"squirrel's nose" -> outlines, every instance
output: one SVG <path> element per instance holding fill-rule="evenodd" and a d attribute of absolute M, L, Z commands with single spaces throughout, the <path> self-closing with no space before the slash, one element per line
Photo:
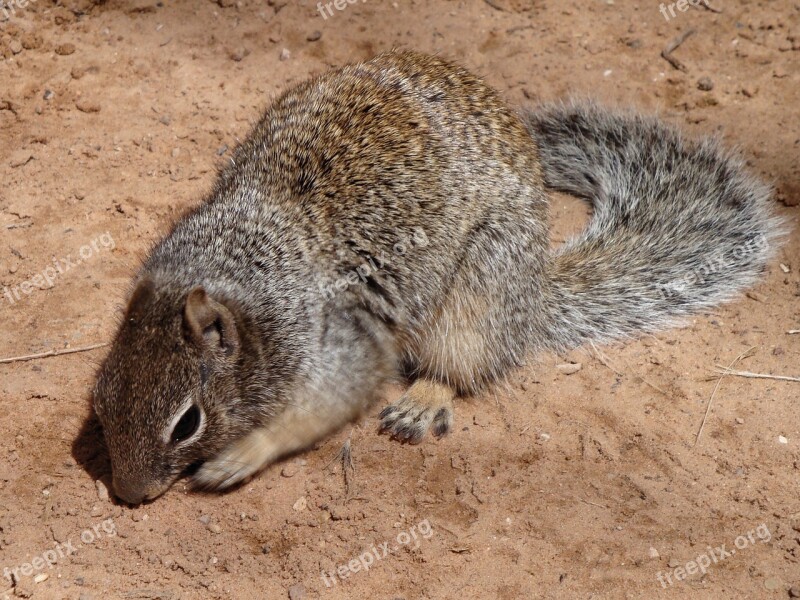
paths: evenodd
<path fill-rule="evenodd" d="M 115 478 L 113 481 L 113 487 L 115 495 L 121 500 L 129 504 L 136 505 L 141 504 L 147 494 L 144 486 L 140 486 L 119 480 Z"/>

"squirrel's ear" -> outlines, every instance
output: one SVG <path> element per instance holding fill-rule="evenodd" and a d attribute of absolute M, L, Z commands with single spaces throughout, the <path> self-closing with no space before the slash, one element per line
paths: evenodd
<path fill-rule="evenodd" d="M 202 347 L 211 348 L 222 348 L 229 355 L 233 355 L 239 348 L 239 338 L 234 317 L 230 311 L 222 304 L 211 299 L 203 287 L 196 287 L 188 294 L 183 314 L 184 328 L 190 340 Z"/>
<path fill-rule="evenodd" d="M 130 321 L 135 323 L 138 319 L 148 302 L 153 296 L 155 292 L 155 287 L 153 281 L 149 279 L 142 279 L 137 285 L 128 304 L 126 312 L 126 320 Z"/>

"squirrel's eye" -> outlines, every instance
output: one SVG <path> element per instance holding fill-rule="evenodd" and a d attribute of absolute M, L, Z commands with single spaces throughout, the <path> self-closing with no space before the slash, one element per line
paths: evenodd
<path fill-rule="evenodd" d="M 191 437 L 197 430 L 201 421 L 201 416 L 200 409 L 195 405 L 191 405 L 181 417 L 175 426 L 171 435 L 171 443 L 177 443 Z"/>

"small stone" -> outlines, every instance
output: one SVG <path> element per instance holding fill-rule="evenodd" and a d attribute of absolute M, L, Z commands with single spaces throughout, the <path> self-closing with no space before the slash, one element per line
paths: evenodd
<path fill-rule="evenodd" d="M 697 86 L 699 90 L 704 91 L 710 91 L 714 88 L 714 84 L 712 80 L 708 77 L 701 77 L 697 82 Z"/>
<path fill-rule="evenodd" d="M 321 31 L 317 30 L 307 36 L 307 41 L 312 42 L 313 42 L 317 41 L 321 39 L 322 35 Z"/>
<path fill-rule="evenodd" d="M 752 98 L 758 93 L 758 88 L 754 86 L 747 86 L 743 88 L 742 89 L 742 93 L 745 97 Z"/>
<path fill-rule="evenodd" d="M 271 550 L 271 546 L 270 545 L 266 543 L 261 546 L 261 550 L 262 554 L 269 554 Z"/>
<path fill-rule="evenodd" d="M 9 48 L 14 55 L 18 54 L 22 52 L 23 48 L 23 47 L 19 40 L 12 40 L 9 44 Z"/>
<path fill-rule="evenodd" d="M 657 549 L 653 547 L 652 546 L 649 550 L 649 554 L 650 558 L 659 558 L 660 555 Z"/>
<path fill-rule="evenodd" d="M 736 423 L 740 425 L 744 424 L 744 419 L 740 417 L 737 417 L 735 420 Z"/>
<path fill-rule="evenodd" d="M 298 470 L 297 465 L 293 464 L 288 464 L 281 470 L 281 474 L 283 477 L 290 478 L 297 474 Z"/>
<path fill-rule="evenodd" d="M 170 125 L 171 121 L 170 117 L 167 115 L 163 115 L 159 118 L 159 122 L 164 125 Z"/>
<path fill-rule="evenodd" d="M 222 531 L 222 529 L 220 525 L 212 522 L 207 525 L 207 529 L 212 533 L 216 534 L 220 534 Z"/>
<path fill-rule="evenodd" d="M 790 267 L 782 263 L 780 265 L 781 270 L 785 273 L 789 273 L 791 271 Z"/>
<path fill-rule="evenodd" d="M 582 363 L 568 363 L 564 364 L 556 365 L 556 369 L 562 373 L 566 375 L 570 375 L 576 373 L 582 369 Z"/>
<path fill-rule="evenodd" d="M 788 440 L 785 436 L 781 435 L 779 436 L 778 437 L 778 442 L 782 444 L 788 444 Z"/>
<path fill-rule="evenodd" d="M 550 434 L 544 433 L 540 433 L 539 436 L 538 436 L 541 441 L 549 441 L 551 438 Z"/>
<path fill-rule="evenodd" d="M 49 577 L 49 575 L 45 573 L 40 573 L 35 576 L 33 581 L 37 584 L 46 581 Z"/>
<path fill-rule="evenodd" d="M 101 108 L 100 103 L 85 98 L 81 98 L 76 101 L 75 105 L 78 110 L 85 113 L 95 113 L 100 112 Z"/>
<path fill-rule="evenodd" d="M 299 512 L 305 510 L 307 507 L 307 499 L 305 496 L 301 496 L 292 506 L 293 510 Z"/>
<path fill-rule="evenodd" d="M 96 480 L 95 484 L 99 500 L 105 502 L 109 500 L 109 492 L 105 484 L 100 480 Z"/>
<path fill-rule="evenodd" d="M 242 61 L 246 56 L 250 53 L 248 49 L 244 47 L 238 47 L 233 50 L 229 52 L 229 56 L 233 61 L 238 62 Z"/>
<path fill-rule="evenodd" d="M 198 518 L 198 522 L 199 521 L 205 525 L 209 524 L 211 520 L 209 516 L 207 515 L 202 515 Z"/>
<path fill-rule="evenodd" d="M 789 597 L 794 598 L 800 598 L 800 586 L 793 586 L 789 589 L 788 594 L 789 592 Z"/>
<path fill-rule="evenodd" d="M 678 559 L 674 558 L 670 558 L 668 562 L 668 566 L 671 568 L 676 568 L 681 565 L 681 563 Z"/>
<path fill-rule="evenodd" d="M 764 583 L 765 588 L 770 591 L 774 591 L 780 589 L 783 585 L 780 579 L 776 577 L 771 577 L 766 579 Z"/>
<path fill-rule="evenodd" d="M 280 55 L 279 60 L 284 61 L 288 60 L 291 56 L 290 52 L 287 48 L 283 48 Z"/>
<path fill-rule="evenodd" d="M 43 99 L 46 101 L 50 101 L 55 95 L 53 91 L 48 89 L 47 91 L 46 89 L 43 95 Z"/>
<path fill-rule="evenodd" d="M 295 584 L 289 588 L 288 593 L 290 600 L 304 600 L 306 597 L 306 590 L 302 584 Z"/>
<path fill-rule="evenodd" d="M 21 37 L 21 43 L 24 49 L 37 49 L 41 46 L 43 42 L 43 38 L 39 35 L 33 32 L 28 32 Z"/>
<path fill-rule="evenodd" d="M 30 151 L 24 150 L 17 150 L 12 153 L 10 158 L 9 163 L 12 168 L 17 168 L 23 166 L 33 159 L 33 155 Z"/>
<path fill-rule="evenodd" d="M 762 303 L 767 301 L 767 297 L 764 295 L 754 291 L 751 290 L 746 292 L 746 296 L 749 298 L 758 302 L 762 302 Z"/>
<path fill-rule="evenodd" d="M 56 54 L 63 56 L 67 56 L 73 54 L 76 49 L 75 45 L 71 43 L 66 43 L 56 46 L 55 50 Z"/>

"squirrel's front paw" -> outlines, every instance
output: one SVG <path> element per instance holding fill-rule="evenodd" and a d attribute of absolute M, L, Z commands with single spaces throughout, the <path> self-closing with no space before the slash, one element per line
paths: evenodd
<path fill-rule="evenodd" d="M 205 462 L 198 470 L 192 479 L 195 488 L 209 490 L 221 490 L 237 484 L 265 467 L 271 455 L 270 450 L 271 444 L 264 430 L 256 430 L 227 448 L 216 457 Z"/>
<path fill-rule="evenodd" d="M 436 438 L 447 434 L 452 427 L 453 415 L 453 399 L 455 395 L 451 387 L 438 383 L 421 379 L 416 381 L 397 402 L 387 407 L 380 413 L 381 431 L 389 432 L 396 439 L 413 443 L 419 443 L 431 428 Z"/>

